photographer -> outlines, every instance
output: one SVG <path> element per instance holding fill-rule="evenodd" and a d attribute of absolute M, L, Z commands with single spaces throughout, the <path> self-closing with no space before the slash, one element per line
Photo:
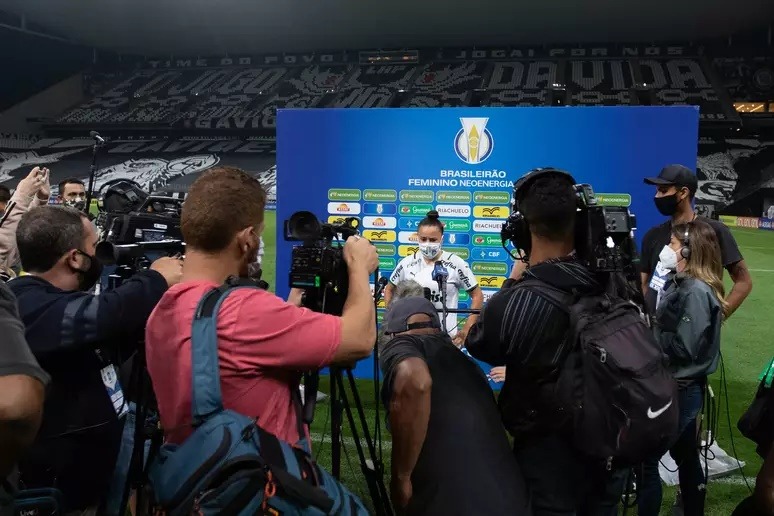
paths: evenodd
<path fill-rule="evenodd" d="M 472 356 L 496 366 L 506 365 L 508 371 L 499 399 L 501 414 L 506 428 L 514 438 L 514 454 L 524 474 L 535 515 L 614 514 L 620 494 L 606 492 L 611 479 L 603 464 L 589 461 L 572 445 L 564 420 L 556 421 L 553 411 L 546 409 L 557 405 L 555 381 L 573 344 L 568 314 L 536 291 L 518 284 L 519 268 L 515 267 L 512 276 L 484 307 L 481 317 L 469 334 L 466 345 Z M 599 291 L 600 286 L 590 272 L 575 259 L 574 244 L 577 201 L 572 179 L 565 173 L 550 170 L 533 173 L 518 183 L 514 194 L 527 225 L 531 248 L 528 254 L 529 264 L 524 276 L 547 284 L 562 291 L 584 295 Z"/>
<path fill-rule="evenodd" d="M 378 266 L 377 250 L 366 240 L 356 236 L 348 239 L 343 251 L 348 270 L 349 288 L 341 317 L 316 313 L 300 306 L 299 291 L 290 292 L 294 302 L 285 302 L 266 290 L 245 288 L 233 291 L 221 306 L 218 315 L 218 352 L 223 403 L 225 408 L 255 418 L 263 429 L 290 443 L 296 443 L 300 438 L 297 416 L 291 396 L 298 391 L 301 371 L 318 369 L 333 363 L 350 363 L 370 355 L 376 335 L 374 303 L 370 293 L 369 276 Z M 265 192 L 258 181 L 238 168 L 216 167 L 203 173 L 190 187 L 182 212 L 181 228 L 186 245 L 183 281 L 165 294 L 149 320 L 146 332 L 147 364 L 157 398 L 160 417 L 168 443 L 181 443 L 192 433 L 191 368 L 191 339 L 192 323 L 198 303 L 206 293 L 232 276 L 247 277 L 250 264 L 255 263 L 264 222 Z"/>
<path fill-rule="evenodd" d="M 19 182 L 15 191 L 7 205 L 0 221 L 0 267 L 5 271 L 10 271 L 18 268 L 19 257 L 16 242 L 16 230 L 21 218 L 28 210 L 41 205 L 45 205 L 48 201 L 50 191 L 49 178 L 49 170 L 45 168 L 34 167 L 26 177 Z M 17 270 L 8 276 L 16 276 Z"/>
<path fill-rule="evenodd" d="M 40 433 L 30 452 L 20 464 L 21 480 L 24 487 L 56 487 L 62 492 L 67 510 L 95 509 L 106 495 L 115 465 L 123 425 L 119 419 L 127 410 L 120 384 L 116 382 L 117 367 L 136 348 L 137 339 L 151 311 L 168 287 L 179 280 L 181 272 L 180 260 L 163 257 L 153 263 L 150 270 L 136 274 L 117 288 L 97 296 L 87 293 L 100 277 L 102 267 L 95 257 L 97 237 L 94 227 L 82 212 L 63 206 L 44 206 L 32 209 L 21 218 L 16 235 L 22 265 L 27 274 L 8 283 L 18 300 L 20 316 L 25 325 L 27 341 L 41 366 L 53 379 L 47 399 Z"/>

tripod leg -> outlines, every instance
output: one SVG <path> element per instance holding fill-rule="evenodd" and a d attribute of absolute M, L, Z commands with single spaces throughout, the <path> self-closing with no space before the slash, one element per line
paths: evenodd
<path fill-rule="evenodd" d="M 368 433 L 367 423 L 354 380 L 351 369 L 347 370 L 350 380 L 354 399 L 371 457 L 371 465 L 368 464 L 360 439 L 351 406 L 348 401 L 343 379 L 340 373 L 337 378 L 343 404 L 348 420 L 361 465 L 361 469 L 367 481 L 371 497 L 378 516 L 391 516 L 392 512 L 386 487 L 383 481 L 383 474 L 381 464 L 377 462 L 374 446 Z"/>
<path fill-rule="evenodd" d="M 342 411 L 338 393 L 337 379 L 341 374 L 340 369 L 331 367 L 330 372 L 331 430 L 331 474 L 338 480 L 340 480 L 341 452 L 341 437 Z"/>

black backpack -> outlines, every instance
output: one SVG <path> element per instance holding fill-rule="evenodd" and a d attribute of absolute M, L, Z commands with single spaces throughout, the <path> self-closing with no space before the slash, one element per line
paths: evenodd
<path fill-rule="evenodd" d="M 667 359 L 645 321 L 639 308 L 629 301 L 602 293 L 580 296 L 560 290 L 536 279 L 526 279 L 517 285 L 535 292 L 568 314 L 570 318 L 570 337 L 574 343 L 561 365 L 555 390 L 559 405 L 571 416 L 571 439 L 575 448 L 590 458 L 604 461 L 608 469 L 634 466 L 649 458 L 660 458 L 678 437 L 678 386 L 667 367 Z"/>

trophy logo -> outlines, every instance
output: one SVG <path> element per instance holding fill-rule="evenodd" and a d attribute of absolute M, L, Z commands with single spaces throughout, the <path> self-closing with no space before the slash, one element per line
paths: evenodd
<path fill-rule="evenodd" d="M 474 165 L 484 162 L 491 155 L 494 145 L 494 141 L 490 132 L 486 127 L 489 118 L 460 118 L 462 127 L 455 137 L 454 142 L 455 151 L 460 159 L 467 164 Z"/>

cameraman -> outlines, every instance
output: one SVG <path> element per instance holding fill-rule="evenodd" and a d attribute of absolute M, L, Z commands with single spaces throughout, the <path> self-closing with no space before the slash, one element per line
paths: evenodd
<path fill-rule="evenodd" d="M 18 300 L 20 316 L 25 325 L 27 341 L 41 366 L 52 378 L 40 433 L 30 452 L 20 465 L 21 481 L 24 487 L 55 487 L 62 491 L 67 511 L 96 509 L 107 493 L 116 461 L 123 424 L 119 419 L 127 409 L 116 375 L 122 356 L 127 357 L 136 348 L 137 338 L 153 308 L 168 287 L 180 280 L 181 261 L 171 258 L 162 258 L 153 263 L 150 270 L 138 273 L 115 289 L 96 296 L 87 293 L 100 277 L 101 266 L 94 256 L 97 240 L 95 228 L 83 213 L 69 207 L 44 206 L 32 209 L 22 217 L 17 230 L 17 241 L 22 265 L 27 274 L 8 283 Z"/>
<path fill-rule="evenodd" d="M 225 408 L 256 418 L 261 427 L 289 443 L 295 443 L 301 438 L 291 393 L 299 391 L 300 371 L 318 369 L 333 363 L 350 363 L 370 355 L 376 335 L 374 303 L 370 293 L 369 276 L 379 264 L 376 250 L 365 238 L 351 237 L 344 246 L 344 258 L 348 267 L 349 290 L 341 317 L 316 313 L 300 306 L 299 291 L 290 292 L 295 302 L 286 302 L 265 290 L 244 288 L 232 292 L 222 305 L 218 314 L 218 352 L 223 403 Z M 168 442 L 180 444 L 192 433 L 191 328 L 197 305 L 205 294 L 232 276 L 247 277 L 249 265 L 255 262 L 264 225 L 265 192 L 259 182 L 238 168 L 217 167 L 204 172 L 190 187 L 182 212 L 181 228 L 186 245 L 183 281 L 165 294 L 149 320 L 146 332 L 147 364 L 157 398 L 160 417 Z"/>
<path fill-rule="evenodd" d="M 465 345 L 472 356 L 496 366 L 506 365 L 508 371 L 499 399 L 501 414 L 506 428 L 514 438 L 514 453 L 525 477 L 535 515 L 615 514 L 619 494 L 607 493 L 606 488 L 611 479 L 602 466 L 589 462 L 572 445 L 563 423 L 552 419 L 547 408 L 557 404 L 554 392 L 555 381 L 572 344 L 567 313 L 532 290 L 519 286 L 520 270 L 515 266 L 511 277 L 484 307 L 481 317 L 469 334 Z M 566 292 L 590 293 L 600 288 L 588 270 L 575 259 L 574 247 L 577 202 L 572 180 L 567 174 L 543 171 L 524 181 L 514 194 L 528 227 L 531 244 L 525 276 L 541 281 Z"/>

